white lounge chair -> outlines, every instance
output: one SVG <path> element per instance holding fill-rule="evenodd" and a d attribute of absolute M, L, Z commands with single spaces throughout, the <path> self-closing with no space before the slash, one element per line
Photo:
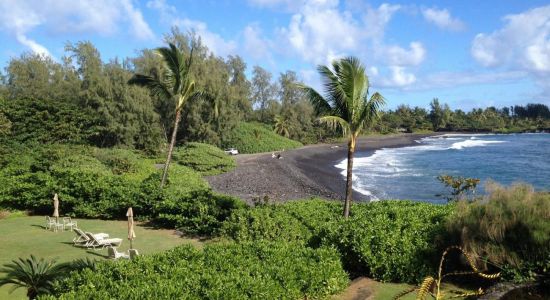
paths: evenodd
<path fill-rule="evenodd" d="M 125 253 L 118 252 L 116 248 L 111 246 L 108 246 L 107 249 L 109 258 L 114 259 L 124 258 L 125 259 L 130 259 L 130 255 Z"/>
<path fill-rule="evenodd" d="M 91 242 L 91 240 L 87 235 L 85 232 L 78 228 L 73 228 L 73 230 L 77 235 L 73 240 L 74 245 L 77 246 L 87 246 L 87 244 Z M 109 238 L 109 234 L 105 233 L 96 233 L 98 234 L 93 234 L 94 237 L 99 240 Z"/>
<path fill-rule="evenodd" d="M 65 230 L 70 227 L 71 231 L 73 228 L 77 228 L 77 222 L 70 219 L 72 218 L 68 217 L 64 217 L 63 220 L 63 229 Z"/>
<path fill-rule="evenodd" d="M 59 223 L 57 223 L 56 219 L 54 219 L 48 216 L 46 216 L 46 227 L 48 230 L 52 230 L 52 229 L 56 231 L 60 228 L 63 230 L 63 224 Z"/>
<path fill-rule="evenodd" d="M 97 247 L 101 247 L 101 249 L 110 246 L 118 247 L 122 243 L 122 239 L 120 238 L 111 238 L 99 239 L 97 238 L 92 234 L 86 231 L 86 235 L 90 238 L 90 242 L 85 246 L 88 248 L 92 248 L 96 249 Z"/>

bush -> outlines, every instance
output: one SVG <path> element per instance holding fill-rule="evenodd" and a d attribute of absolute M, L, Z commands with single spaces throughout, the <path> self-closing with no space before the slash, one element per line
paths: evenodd
<path fill-rule="evenodd" d="M 230 134 L 224 144 L 227 147 L 233 147 L 238 149 L 242 153 L 255 153 L 275 151 L 280 151 L 284 149 L 294 149 L 302 146 L 301 142 L 294 141 L 279 135 L 262 125 L 250 123 L 240 122 Z"/>
<path fill-rule="evenodd" d="M 215 175 L 227 172 L 235 168 L 236 167 L 235 160 L 229 155 L 228 155 L 223 151 L 215 146 L 207 144 L 191 142 L 186 144 L 185 146 L 176 148 L 173 154 L 173 161 L 181 165 L 191 168 L 204 176 Z"/>
<path fill-rule="evenodd" d="M 55 145 L 45 145 L 41 147 L 15 148 L 0 148 L 5 155 L 0 161 L 2 168 L 0 172 L 0 207 L 12 209 L 30 210 L 34 213 L 48 214 L 52 212 L 52 198 L 54 193 L 58 193 L 60 198 L 60 212 L 64 215 L 93 218 L 117 219 L 123 218 L 128 207 L 133 206 L 137 218 L 156 221 L 160 225 L 173 228 L 178 227 L 188 233 L 204 235 L 214 233 L 234 209 L 242 207 L 244 203 L 234 198 L 212 193 L 207 183 L 200 174 L 189 168 L 175 163 L 170 168 L 167 184 L 163 190 L 159 188 L 161 170 L 155 169 L 153 160 L 145 159 L 138 154 L 128 150 L 116 149 L 103 149 L 81 146 Z"/>
<path fill-rule="evenodd" d="M 221 227 L 222 223 L 231 215 L 233 211 L 246 207 L 246 203 L 241 200 L 234 197 L 214 193 L 209 190 L 197 190 L 188 195 L 184 195 L 172 198 L 168 197 L 164 200 L 160 201 L 155 204 L 155 217 L 153 221 L 158 224 L 168 228 L 177 228 L 185 233 L 195 235 L 213 235 Z"/>
<path fill-rule="evenodd" d="M 550 277 L 550 192 L 535 192 L 531 186 L 520 184 L 505 188 L 493 183 L 487 185 L 488 194 L 483 200 L 470 203 L 462 201 L 458 204 L 456 214 L 449 220 L 448 229 L 454 238 L 459 241 L 468 252 L 480 257 L 483 261 L 487 260 L 504 268 L 504 278 L 518 281 L 534 279 L 535 274 Z"/>
<path fill-rule="evenodd" d="M 312 247 L 323 245 L 335 246 L 339 251 L 346 269 L 350 273 L 369 276 L 378 280 L 416 282 L 432 272 L 438 260 L 439 250 L 446 246 L 439 238 L 444 235 L 444 221 L 453 209 L 453 205 L 437 205 L 404 201 L 384 201 L 367 204 L 353 204 L 352 215 L 348 221 L 341 218 L 341 203 L 316 200 L 309 200 L 262 207 L 234 213 L 222 226 L 222 235 L 238 241 L 271 240 L 280 240 L 297 242 Z"/>
<path fill-rule="evenodd" d="M 80 272 L 73 272 L 70 277 L 57 284 L 54 295 L 60 299 L 111 299 L 115 294 L 117 299 L 134 299 L 137 295 L 144 299 L 278 299 L 325 298 L 344 289 L 348 283 L 347 275 L 342 268 L 337 252 L 333 249 L 324 247 L 316 249 L 307 248 L 301 245 L 281 242 L 258 242 L 237 244 L 209 244 L 201 251 L 188 246 L 182 246 L 156 255 L 140 257 L 136 260 L 97 264 L 94 271 L 86 268 Z M 54 299 L 52 295 L 40 299 Z"/>

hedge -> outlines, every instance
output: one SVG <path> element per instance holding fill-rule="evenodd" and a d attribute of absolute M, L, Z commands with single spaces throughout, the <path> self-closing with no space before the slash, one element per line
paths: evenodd
<path fill-rule="evenodd" d="M 235 212 L 222 226 L 222 235 L 237 241 L 244 242 L 257 240 L 286 241 L 296 242 L 310 247 L 333 246 L 338 248 L 347 271 L 356 275 L 368 276 L 381 281 L 418 282 L 424 276 L 433 272 L 444 244 L 441 240 L 445 234 L 445 220 L 453 210 L 453 205 L 437 205 L 405 201 L 384 201 L 367 204 L 353 204 L 351 217 L 345 221 L 341 216 L 341 203 L 319 200 L 308 200 L 268 206 Z"/>
<path fill-rule="evenodd" d="M 54 295 L 44 296 L 38 299 L 126 299 L 295 299 L 326 298 L 342 290 L 347 286 L 348 278 L 342 267 L 337 251 L 329 246 L 314 249 L 291 243 L 262 241 L 262 242 L 218 244 L 206 245 L 203 250 L 197 250 L 190 246 L 181 246 L 157 255 L 144 256 L 132 261 L 119 261 L 98 264 L 94 271 L 86 269 L 80 272 L 74 272 L 67 278 L 57 283 Z"/>

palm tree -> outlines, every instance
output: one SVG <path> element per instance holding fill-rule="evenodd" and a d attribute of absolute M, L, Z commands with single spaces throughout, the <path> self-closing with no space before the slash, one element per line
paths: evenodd
<path fill-rule="evenodd" d="M 180 121 L 182 108 L 188 102 L 204 96 L 203 93 L 195 90 L 195 84 L 190 75 L 190 69 L 193 57 L 193 47 L 191 47 L 191 52 L 189 57 L 185 59 L 183 52 L 177 48 L 174 44 L 169 43 L 169 47 L 161 47 L 156 49 L 156 53 L 162 57 L 165 71 L 161 79 L 156 75 L 151 76 L 147 75 L 135 74 L 127 83 L 147 87 L 153 95 L 167 101 L 173 101 L 175 104 L 175 121 L 166 161 L 160 186 L 162 188 L 165 183 L 177 134 L 178 126 Z"/>
<path fill-rule="evenodd" d="M 0 278 L 0 286 L 8 284 L 14 285 L 10 293 L 19 288 L 26 288 L 29 299 L 35 299 L 39 294 L 50 293 L 54 280 L 62 276 L 69 267 L 69 264 L 56 264 L 55 261 L 46 261 L 42 258 L 38 259 L 31 254 L 30 258 L 24 259 L 20 258 L 4 265 L 0 272 L 5 273 L 5 277 Z"/>
<path fill-rule="evenodd" d="M 287 118 L 284 117 L 278 114 L 275 118 L 274 132 L 280 135 L 288 138 L 290 135 L 289 126 Z"/>
<path fill-rule="evenodd" d="M 353 159 L 357 138 L 362 129 L 372 127 L 379 118 L 381 106 L 385 105 L 385 99 L 378 93 L 374 93 L 369 99 L 369 81 L 364 67 L 356 57 L 349 57 L 333 61 L 331 70 L 328 66 L 318 66 L 318 70 L 322 77 L 326 94 L 322 96 L 311 87 L 302 86 L 307 96 L 320 116 L 319 121 L 328 125 L 334 129 L 340 128 L 344 135 L 348 137 L 348 151 L 346 193 L 343 216 L 348 219 L 352 197 L 352 177 Z"/>

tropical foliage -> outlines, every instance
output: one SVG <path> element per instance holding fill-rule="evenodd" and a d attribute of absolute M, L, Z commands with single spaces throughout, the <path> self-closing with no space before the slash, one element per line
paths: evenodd
<path fill-rule="evenodd" d="M 6 264 L 0 269 L 0 273 L 5 273 L 4 277 L 0 278 L 0 286 L 8 284 L 12 285 L 12 291 L 18 288 L 27 288 L 27 295 L 29 299 L 35 299 L 38 295 L 50 293 L 55 279 L 59 278 L 70 267 L 66 264 L 58 264 L 54 261 L 47 261 L 43 259 L 39 259 L 32 255 L 27 259 L 20 258 L 10 263 Z"/>
<path fill-rule="evenodd" d="M 306 200 L 277 205 L 260 206 L 253 209 L 236 211 L 222 226 L 222 235 L 238 241 L 279 240 L 298 242 L 311 247 L 328 246 L 337 247 L 346 271 L 355 276 L 362 275 L 385 281 L 411 282 L 415 283 L 434 270 L 433 261 L 441 249 L 445 249 L 445 221 L 453 209 L 453 205 L 436 205 L 403 201 L 385 201 L 369 204 L 354 204 L 351 216 L 347 220 L 340 217 L 339 205 L 335 202 L 316 200 Z"/>
<path fill-rule="evenodd" d="M 100 299 L 116 296 L 119 299 L 132 299 L 137 295 L 145 299 L 300 299 L 323 299 L 341 290 L 347 285 L 348 279 L 343 269 L 337 253 L 334 249 L 325 247 L 314 249 L 297 244 L 264 241 L 251 243 L 206 245 L 203 250 L 197 250 L 190 246 L 182 246 L 161 254 L 141 257 L 136 260 L 99 264 L 95 270 L 86 269 L 78 273 L 74 273 L 67 279 L 62 281 L 56 286 L 55 299 Z M 54 299 L 52 296 L 39 299 Z"/>
<path fill-rule="evenodd" d="M 154 96 L 174 105 L 175 107 L 175 117 L 173 129 L 170 142 L 167 153 L 167 156 L 160 185 L 161 189 L 166 181 L 173 151 L 176 141 L 178 127 L 181 117 L 181 112 L 187 102 L 190 102 L 203 97 L 203 94 L 195 89 L 195 81 L 191 78 L 190 69 L 193 58 L 193 46 L 191 49 L 189 57 L 185 58 L 183 52 L 178 49 L 174 44 L 170 43 L 168 47 L 157 48 L 155 52 L 161 56 L 164 66 L 164 71 L 162 78 L 156 74 L 152 76 L 148 75 L 135 74 L 127 83 L 142 86 L 148 88 Z"/>
<path fill-rule="evenodd" d="M 303 86 L 304 91 L 320 116 L 319 121 L 328 125 L 334 129 L 340 129 L 348 141 L 347 177 L 346 182 L 346 195 L 343 213 L 345 218 L 349 218 L 349 212 L 352 199 L 352 181 L 353 159 L 357 138 L 362 130 L 373 127 L 379 118 L 380 110 L 384 103 L 384 98 L 378 92 L 369 97 L 369 81 L 364 67 L 357 58 L 349 57 L 333 61 L 331 70 L 328 66 L 319 66 L 318 70 L 322 77 L 326 93 L 325 98 L 312 88 Z"/>
<path fill-rule="evenodd" d="M 254 153 L 278 151 L 293 149 L 302 146 L 301 142 L 294 141 L 279 135 L 263 125 L 255 123 L 243 123 L 238 124 L 236 128 L 229 134 L 227 141 L 227 146 L 238 149 L 240 153 Z"/>
<path fill-rule="evenodd" d="M 174 161 L 179 164 L 191 168 L 204 176 L 221 174 L 232 170 L 236 165 L 234 158 L 228 155 L 220 149 L 212 145 L 202 143 L 190 142 L 183 146 L 176 149 L 173 155 Z"/>
<path fill-rule="evenodd" d="M 531 186 L 525 185 L 517 185 L 507 188 L 494 184 L 488 184 L 487 188 L 489 193 L 484 200 L 471 203 L 460 201 L 455 212 L 448 225 L 448 230 L 466 251 L 482 258 L 478 263 L 483 267 L 493 267 L 485 265 L 484 261 L 489 261 L 497 265 L 504 270 L 503 276 L 508 279 L 522 280 L 529 279 L 536 279 L 537 276 L 550 277 L 550 204 L 550 194 L 546 192 L 535 192 Z"/>

